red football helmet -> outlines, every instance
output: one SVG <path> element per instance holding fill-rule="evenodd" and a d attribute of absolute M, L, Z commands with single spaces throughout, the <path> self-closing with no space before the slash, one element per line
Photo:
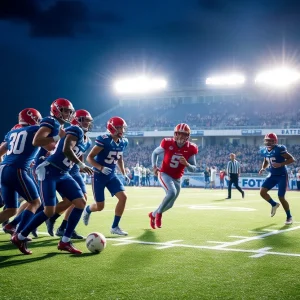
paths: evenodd
<path fill-rule="evenodd" d="M 38 125 L 40 122 L 42 118 L 40 112 L 33 108 L 27 108 L 25 109 L 24 109 L 20 112 L 18 117 L 19 121 L 19 125 Z"/>
<path fill-rule="evenodd" d="M 264 144 L 268 149 L 272 149 L 277 143 L 278 145 L 278 139 L 276 134 L 274 133 L 269 133 L 265 135 L 264 140 Z"/>
<path fill-rule="evenodd" d="M 174 129 L 174 138 L 178 145 L 184 145 L 188 140 L 190 136 L 191 131 L 189 126 L 185 123 L 179 123 Z"/>
<path fill-rule="evenodd" d="M 74 108 L 72 104 L 69 100 L 62 98 L 57 98 L 51 105 L 50 112 L 52 116 L 56 117 L 56 118 L 61 120 L 64 122 L 70 122 L 74 113 Z"/>
<path fill-rule="evenodd" d="M 117 136 L 120 138 L 121 138 L 126 130 L 127 126 L 125 120 L 119 117 L 113 117 L 109 119 L 107 123 L 107 129 L 113 136 Z"/>
<path fill-rule="evenodd" d="M 22 125 L 21 124 L 17 124 L 13 126 L 11 130 L 13 130 L 17 129 L 22 128 Z"/>
<path fill-rule="evenodd" d="M 87 132 L 91 130 L 92 129 L 92 125 L 93 119 L 90 113 L 87 111 L 83 109 L 82 109 L 75 111 L 75 112 L 72 118 L 71 123 L 72 125 L 76 125 L 82 128 L 84 132 Z"/>

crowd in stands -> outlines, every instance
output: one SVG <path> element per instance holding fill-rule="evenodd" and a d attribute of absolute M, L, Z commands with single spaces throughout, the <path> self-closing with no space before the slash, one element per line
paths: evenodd
<path fill-rule="evenodd" d="M 209 103 L 187 104 L 169 104 L 153 105 L 145 104 L 141 106 L 137 106 L 123 107 L 119 110 L 122 117 L 126 120 L 129 130 L 160 130 L 173 128 L 179 121 L 188 123 L 192 129 L 199 129 L 241 127 L 254 126 L 262 128 L 279 127 L 284 128 L 300 126 L 300 104 L 295 103 L 284 108 L 284 115 L 282 112 L 282 106 L 260 101 L 250 101 L 238 102 L 231 100 L 225 102 L 223 101 Z M 105 130 L 106 119 L 95 123 L 94 130 Z"/>
<path fill-rule="evenodd" d="M 261 167 L 263 160 L 263 158 L 260 153 L 260 149 L 258 146 L 240 145 L 225 144 L 223 145 L 206 146 L 202 148 L 200 146 L 197 158 L 198 173 L 204 171 L 206 167 L 216 166 L 218 170 L 225 169 L 229 160 L 229 154 L 232 152 L 236 154 L 237 160 L 241 163 L 242 169 L 242 173 L 258 173 Z M 131 168 L 135 166 L 137 162 L 147 168 L 151 168 L 151 155 L 156 146 L 139 146 L 129 147 L 124 154 L 124 160 L 127 167 Z M 288 151 L 295 157 L 296 163 L 288 167 L 291 169 L 296 169 L 297 163 L 300 159 L 300 145 L 288 146 Z"/>

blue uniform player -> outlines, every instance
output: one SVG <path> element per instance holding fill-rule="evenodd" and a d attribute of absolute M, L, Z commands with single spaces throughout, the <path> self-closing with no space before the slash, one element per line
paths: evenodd
<path fill-rule="evenodd" d="M 69 216 L 73 209 L 73 206 L 69 200 L 64 194 L 60 194 L 63 200 L 59 203 L 56 207 L 55 213 L 49 220 L 47 228 L 50 235 L 54 235 L 53 228 L 54 230 L 54 224 L 57 218 L 61 216 L 62 213 L 66 210 L 65 214 L 65 218 L 60 226 L 57 230 L 56 235 L 59 236 L 63 236 L 65 230 L 67 225 L 67 221 Z M 71 122 L 72 125 L 77 127 L 79 126 L 84 132 L 84 143 L 82 144 L 81 153 L 85 153 L 91 146 L 91 141 L 86 135 L 87 132 L 91 130 L 92 126 L 92 118 L 90 114 L 85 110 L 76 110 L 74 117 Z M 73 179 L 77 182 L 81 189 L 84 195 L 85 200 L 87 201 L 87 193 L 85 183 L 82 178 L 79 166 L 75 164 L 69 172 Z M 75 230 L 74 230 L 71 237 L 73 239 L 83 239 L 83 236 L 77 234 Z M 79 157 L 82 161 L 83 154 Z M 69 130 L 67 127 L 66 131 L 68 132 Z M 83 123 L 87 120 L 86 124 Z"/>
<path fill-rule="evenodd" d="M 7 220 L 12 216 L 16 214 L 18 207 L 18 199 L 19 195 L 26 200 L 28 204 L 22 215 L 19 226 L 22 230 L 26 224 L 27 220 L 32 219 L 36 211 L 39 207 L 41 203 L 38 191 L 32 179 L 28 173 L 31 163 L 38 151 L 38 148 L 34 147 L 32 143 L 35 136 L 39 128 L 38 124 L 42 118 L 40 113 L 36 110 L 32 108 L 28 108 L 21 111 L 19 115 L 19 128 L 13 129 L 6 135 L 4 143 L 1 144 L 0 151 L 0 157 L 6 154 L 5 157 L 0 166 L 0 183 L 2 196 L 6 207 L 4 211 L 0 213 L 0 224 Z"/>
<path fill-rule="evenodd" d="M 91 212 L 99 211 L 103 210 L 105 198 L 104 193 L 106 187 L 112 195 L 118 197 L 118 202 L 115 209 L 115 215 L 111 230 L 112 234 L 125 235 L 129 234 L 119 227 L 119 223 L 125 208 L 127 198 L 124 186 L 115 173 L 116 164 L 129 184 L 130 180 L 126 174 L 124 166 L 123 156 L 123 152 L 127 146 L 128 141 L 123 135 L 127 126 L 125 121 L 119 117 L 112 117 L 107 123 L 107 129 L 109 133 L 102 136 L 98 136 L 96 139 L 96 144 L 88 155 L 87 160 L 94 168 L 94 176 L 92 180 L 92 185 L 95 203 L 88 205 L 84 211 L 83 218 L 84 225 L 88 225 Z"/>
<path fill-rule="evenodd" d="M 35 165 L 35 169 L 43 162 L 45 157 L 49 151 L 53 150 L 58 141 L 65 135 L 65 133 L 62 127 L 66 122 L 70 122 L 71 118 L 74 113 L 74 109 L 72 103 L 68 100 L 63 98 L 59 98 L 54 101 L 51 105 L 50 112 L 51 116 L 42 119 L 39 128 L 34 137 L 32 144 L 37 147 L 42 147 L 36 156 Z M 52 215 L 52 208 L 47 208 L 45 207 L 43 211 L 37 212 L 33 219 L 27 222 L 27 226 L 18 234 L 13 236 L 11 240 L 13 244 L 17 246 L 22 253 L 27 254 L 33 253 L 27 249 L 27 245 L 26 240 L 29 232 L 35 229 Z M 28 228 L 32 229 L 28 232 Z"/>
<path fill-rule="evenodd" d="M 261 197 L 271 204 L 272 207 L 271 212 L 271 218 L 275 215 L 276 211 L 280 204 L 274 201 L 271 197 L 268 192 L 270 190 L 275 186 L 278 185 L 278 197 L 286 213 L 287 218 L 284 225 L 289 225 L 293 223 L 292 217 L 290 212 L 289 203 L 286 201 L 285 196 L 288 181 L 288 177 L 287 173 L 286 166 L 296 161 L 291 154 L 287 152 L 286 146 L 282 145 L 278 145 L 278 139 L 276 133 L 270 133 L 265 135 L 264 141 L 265 147 L 262 151 L 262 155 L 264 156 L 264 160 L 259 174 L 262 174 L 269 165 L 269 174 L 265 181 L 262 185 L 260 192 Z"/>

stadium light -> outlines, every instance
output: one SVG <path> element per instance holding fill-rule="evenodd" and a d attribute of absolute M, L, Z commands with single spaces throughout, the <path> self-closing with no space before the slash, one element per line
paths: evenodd
<path fill-rule="evenodd" d="M 206 78 L 206 84 L 209 85 L 228 86 L 236 86 L 241 85 L 245 83 L 245 78 L 243 75 L 237 74 L 228 74 L 230 75 L 226 75 L 211 77 Z"/>
<path fill-rule="evenodd" d="M 282 67 L 278 68 L 267 71 L 262 72 L 257 75 L 255 79 L 255 82 L 262 85 L 275 87 L 276 88 L 284 88 L 289 87 L 289 86 L 298 82 L 300 78 L 300 73 L 296 70 L 285 67 Z"/>
<path fill-rule="evenodd" d="M 166 80 L 162 78 L 149 78 L 145 76 L 139 76 L 141 77 L 130 78 L 119 80 L 115 82 L 114 87 L 117 93 L 148 93 L 157 91 L 162 90 L 166 88 L 167 84 Z"/>

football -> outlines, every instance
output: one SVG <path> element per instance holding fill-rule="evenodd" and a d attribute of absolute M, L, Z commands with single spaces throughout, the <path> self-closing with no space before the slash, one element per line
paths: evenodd
<path fill-rule="evenodd" d="M 86 246 L 89 251 L 93 253 L 99 253 L 103 251 L 105 249 L 106 245 L 106 239 L 104 235 L 98 232 L 93 232 L 88 235 L 86 239 Z"/>

